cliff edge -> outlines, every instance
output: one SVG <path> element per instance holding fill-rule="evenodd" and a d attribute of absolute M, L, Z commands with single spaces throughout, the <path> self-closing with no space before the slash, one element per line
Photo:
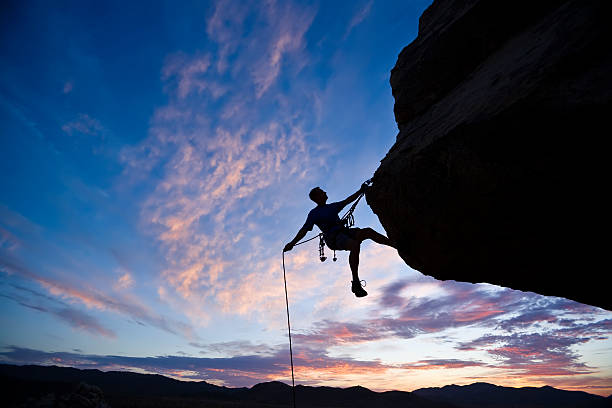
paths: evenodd
<path fill-rule="evenodd" d="M 607 242 L 609 203 L 606 192 L 610 186 L 606 142 L 609 137 L 612 112 L 612 26 L 608 21 L 612 8 L 608 1 L 436 0 L 420 17 L 418 38 L 401 51 L 390 78 L 395 104 L 394 111 L 400 134 L 376 172 L 366 199 L 392 240 L 398 243 L 399 254 L 409 266 L 438 279 L 490 283 L 545 295 L 561 296 L 612 311 L 612 296 L 603 282 L 609 274 Z"/>

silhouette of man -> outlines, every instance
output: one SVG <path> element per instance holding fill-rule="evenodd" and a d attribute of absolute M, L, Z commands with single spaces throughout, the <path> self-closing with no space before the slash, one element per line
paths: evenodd
<path fill-rule="evenodd" d="M 365 182 L 358 191 L 341 201 L 326 204 L 328 197 L 325 191 L 318 187 L 313 188 L 309 194 L 310 199 L 318 205 L 310 211 L 304 224 L 293 239 L 284 248 L 285 252 L 290 251 L 316 224 L 323 233 L 326 244 L 331 250 L 350 250 L 349 263 L 352 275 L 351 291 L 358 297 L 367 296 L 367 292 L 362 288 L 358 273 L 360 245 L 365 239 L 371 239 L 375 242 L 395 248 L 392 242 L 386 237 L 371 228 L 347 228 L 339 218 L 338 213 L 347 205 L 355 201 L 369 186 Z"/>

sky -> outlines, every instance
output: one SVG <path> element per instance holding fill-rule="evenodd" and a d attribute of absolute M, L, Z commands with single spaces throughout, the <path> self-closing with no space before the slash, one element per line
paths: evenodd
<path fill-rule="evenodd" d="M 346 198 L 371 176 L 397 136 L 389 77 L 399 52 L 416 37 L 419 16 L 431 1 L 217 1 L 145 2 L 4 2 L 0 17 L 0 363 L 39 364 L 153 373 L 235 387 L 275 380 L 291 383 L 281 252 L 284 245 L 295 236 L 313 205 L 307 195 L 311 188 L 320 185 L 334 202 Z M 360 272 L 370 296 L 358 299 L 351 294 L 347 252 L 338 252 L 338 261 L 319 262 L 316 240 L 286 253 L 296 384 L 367 387 L 374 390 L 405 390 L 482 381 L 507 386 L 551 386 L 608 396 L 612 393 L 612 312 L 571 301 L 489 285 L 436 280 L 408 267 L 393 249 L 367 241 L 362 244 Z M 384 231 L 364 199 L 355 210 L 356 225 Z"/>

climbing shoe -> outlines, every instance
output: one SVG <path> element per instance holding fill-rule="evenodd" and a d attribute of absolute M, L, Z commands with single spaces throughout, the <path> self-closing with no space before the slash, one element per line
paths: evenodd
<path fill-rule="evenodd" d="M 365 281 L 366 280 L 362 280 L 362 281 L 352 281 L 351 290 L 355 295 L 357 297 L 364 297 L 368 295 L 368 294 L 363 288 L 361 282 L 363 282 L 364 284 L 363 286 L 365 286 Z"/>

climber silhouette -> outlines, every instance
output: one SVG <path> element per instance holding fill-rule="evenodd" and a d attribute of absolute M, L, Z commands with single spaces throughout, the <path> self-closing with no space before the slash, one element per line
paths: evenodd
<path fill-rule="evenodd" d="M 378 243 L 396 248 L 388 238 L 371 228 L 347 228 L 340 219 L 338 214 L 344 207 L 357 199 L 369 187 L 365 182 L 358 191 L 341 201 L 328 204 L 326 202 L 328 198 L 327 193 L 318 186 L 310 190 L 309 197 L 318 205 L 310 211 L 304 224 L 293 239 L 284 248 L 284 252 L 290 251 L 316 224 L 322 232 L 327 246 L 333 250 L 350 250 L 349 263 L 352 275 L 351 291 L 358 297 L 367 296 L 367 292 L 362 288 L 358 273 L 360 245 L 365 239 L 370 239 Z"/>

